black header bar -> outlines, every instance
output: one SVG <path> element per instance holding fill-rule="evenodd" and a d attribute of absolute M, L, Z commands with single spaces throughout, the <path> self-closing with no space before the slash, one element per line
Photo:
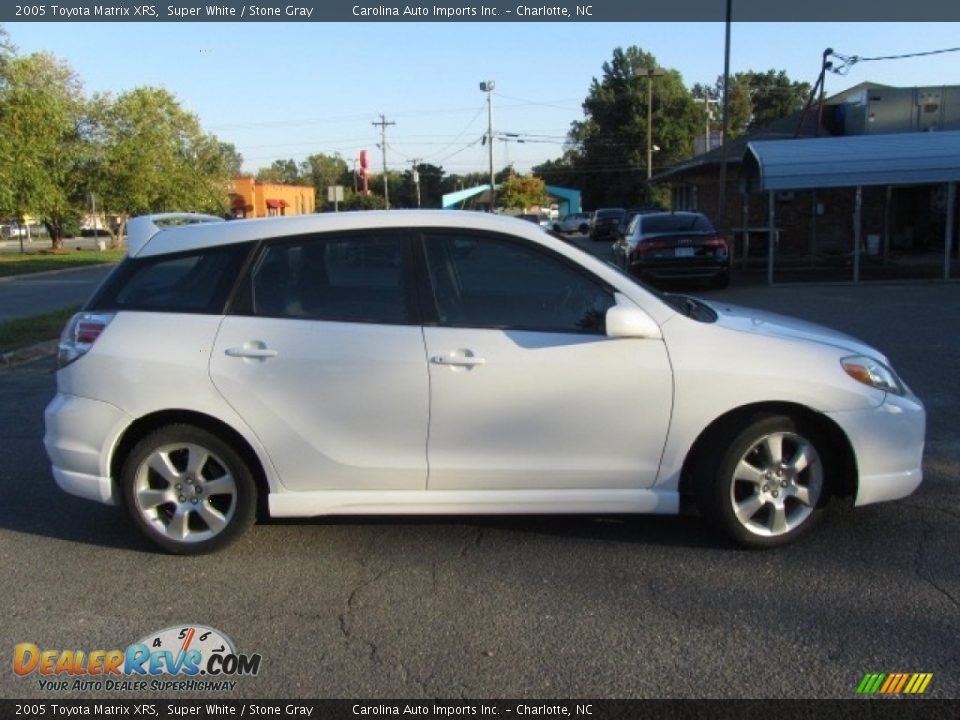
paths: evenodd
<path fill-rule="evenodd" d="M 960 711 L 960 701 L 927 699 L 867 700 L 512 700 L 445 701 L 441 700 L 155 700 L 73 700 L 65 698 L 20 701 L 0 700 L 0 717 L 36 719 L 141 717 L 163 720 L 189 718 L 304 718 L 324 720 L 463 720 L 568 720 L 750 720 L 808 720 L 812 718 L 831 718 L 883 720 L 956 720 Z"/>
<path fill-rule="evenodd" d="M 409 2 L 341 0 L 264 0 L 257 2 L 230 0 L 156 2 L 140 4 L 124 0 L 93 2 L 86 0 L 40 0 L 36 2 L 1 3 L 0 22 L 317 22 L 584 22 L 725 21 L 726 0 L 552 0 L 524 3 L 513 0 L 433 0 L 422 2 Z M 926 21 L 933 22 L 960 21 L 960 2 L 953 0 L 806 0 L 802 2 L 786 2 L 782 0 L 732 0 L 732 18 L 734 22 L 755 22 L 824 21 L 857 23 L 874 22 Z"/>

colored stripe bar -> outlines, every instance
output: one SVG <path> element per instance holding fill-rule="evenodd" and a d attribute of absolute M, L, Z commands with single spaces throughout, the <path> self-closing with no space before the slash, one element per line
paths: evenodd
<path fill-rule="evenodd" d="M 886 680 L 883 684 L 879 691 L 880 694 L 885 694 L 889 692 L 891 688 L 896 682 L 900 674 L 895 673 L 888 675 Z"/>
<path fill-rule="evenodd" d="M 923 693 L 926 689 L 932 679 L 933 675 L 932 673 L 926 673 L 924 679 L 922 683 L 916 691 L 918 693 Z"/>
<path fill-rule="evenodd" d="M 892 693 L 900 693 L 910 676 L 910 675 L 906 673 L 902 673 L 894 687 L 889 691 Z"/>
<path fill-rule="evenodd" d="M 876 693 L 886 676 L 884 673 L 869 673 L 864 676 L 857 690 L 857 694 L 871 694 Z"/>

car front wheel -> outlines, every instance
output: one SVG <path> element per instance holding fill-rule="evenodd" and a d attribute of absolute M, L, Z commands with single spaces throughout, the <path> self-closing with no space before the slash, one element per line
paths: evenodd
<path fill-rule="evenodd" d="M 200 554 L 218 549 L 233 541 L 253 523 L 256 503 L 256 488 L 250 470 L 236 451 L 214 434 L 197 427 L 186 425 L 170 425 L 154 431 L 138 442 L 124 463 L 120 479 L 125 503 L 132 521 L 151 541 L 168 552 L 179 554 Z"/>
<path fill-rule="evenodd" d="M 807 531 L 814 523 L 828 498 L 829 458 L 826 444 L 815 428 L 804 426 L 787 416 L 768 416 L 757 420 L 740 432 L 719 433 L 714 442 L 701 459 L 698 475 L 699 484 L 698 503 L 701 513 L 712 523 L 741 545 L 756 548 L 778 546 L 792 541 Z"/>

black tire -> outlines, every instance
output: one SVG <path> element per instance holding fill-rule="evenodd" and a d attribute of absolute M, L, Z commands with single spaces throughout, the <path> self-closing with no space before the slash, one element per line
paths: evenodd
<path fill-rule="evenodd" d="M 740 545 L 751 548 L 768 548 L 790 543 L 807 533 L 818 521 L 830 495 L 830 477 L 833 461 L 829 454 L 829 446 L 816 429 L 785 415 L 760 415 L 742 423 L 721 428 L 701 449 L 695 467 L 696 502 L 701 513 L 707 521 Z"/>
<path fill-rule="evenodd" d="M 578 229 L 581 234 L 587 234 L 589 231 L 589 225 L 585 224 L 581 224 Z"/>
<path fill-rule="evenodd" d="M 730 272 L 727 270 L 715 276 L 711 279 L 711 286 L 716 289 L 726 289 L 730 284 Z"/>
<path fill-rule="evenodd" d="M 219 437 L 208 431 L 194 426 L 178 424 L 158 428 L 136 444 L 124 462 L 120 477 L 122 495 L 131 522 L 155 544 L 170 553 L 185 555 L 203 554 L 220 549 L 237 539 L 254 521 L 257 498 L 256 485 L 249 467 L 237 452 Z"/>

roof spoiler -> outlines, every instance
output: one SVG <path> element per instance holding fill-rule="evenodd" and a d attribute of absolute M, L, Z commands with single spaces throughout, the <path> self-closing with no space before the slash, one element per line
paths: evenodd
<path fill-rule="evenodd" d="M 193 213 L 160 213 L 135 217 L 128 220 L 126 228 L 127 240 L 127 252 L 130 257 L 135 257 L 151 239 L 167 225 L 174 224 L 187 224 L 217 222 L 224 222 L 223 218 L 217 216 Z"/>

